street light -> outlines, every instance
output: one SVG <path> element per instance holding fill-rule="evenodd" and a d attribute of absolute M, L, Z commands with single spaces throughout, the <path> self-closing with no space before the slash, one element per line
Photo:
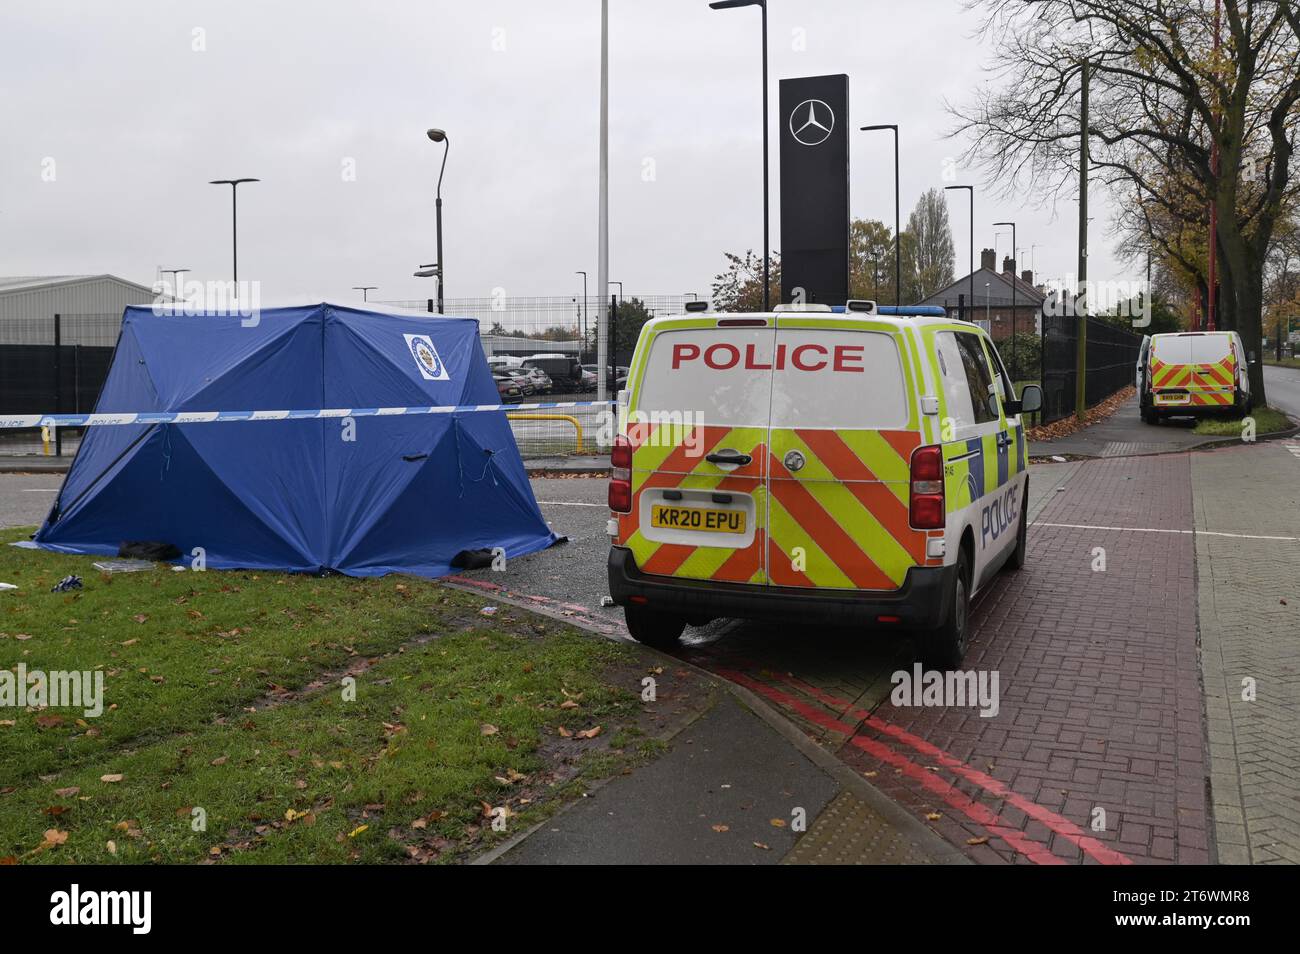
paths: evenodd
<path fill-rule="evenodd" d="M 177 268 L 175 269 L 160 269 L 160 273 L 173 275 L 172 285 L 173 289 L 173 298 L 179 301 L 184 301 L 181 295 L 180 280 L 174 277 L 192 270 L 188 268 Z"/>
<path fill-rule="evenodd" d="M 232 189 L 232 264 L 233 280 L 235 287 L 234 296 L 238 296 L 237 251 L 237 188 L 240 184 L 262 181 L 257 178 L 246 177 L 237 179 L 210 180 L 210 184 L 219 185 L 230 185 Z"/>
<path fill-rule="evenodd" d="M 973 186 L 965 185 L 946 186 L 944 190 L 965 190 L 969 192 L 970 208 L 970 259 L 969 266 L 970 270 L 969 283 L 969 306 L 973 314 L 975 309 L 974 292 L 974 216 Z"/>
<path fill-rule="evenodd" d="M 1017 326 L 1016 303 L 1017 278 L 1015 257 L 1017 253 L 1016 222 L 996 222 L 993 226 L 1010 226 L 1012 230 L 1012 254 L 1013 264 L 1011 272 L 1011 287 L 1012 291 L 1011 304 L 1011 343 L 1012 363 L 1016 370 L 1012 375 L 1020 373 L 1016 359 L 1016 330 Z"/>
<path fill-rule="evenodd" d="M 577 270 L 574 274 L 580 274 L 583 279 L 583 302 L 581 315 L 582 325 L 581 333 L 582 345 L 584 348 L 586 344 L 586 331 L 588 323 L 587 316 L 587 305 L 588 293 L 587 289 L 588 273 L 583 270 Z"/>
<path fill-rule="evenodd" d="M 368 302 L 368 291 L 377 289 L 378 286 L 352 286 L 353 290 L 363 290 L 363 302 Z"/>
<path fill-rule="evenodd" d="M 449 138 L 444 130 L 436 128 L 429 128 L 426 133 L 431 142 L 444 143 L 444 152 L 440 170 L 436 193 L 436 226 L 437 262 L 432 265 L 423 266 L 414 273 L 415 277 L 436 277 L 438 282 L 437 293 L 437 313 L 444 314 L 445 268 L 442 234 L 442 211 L 441 184 L 449 150 Z"/>
<path fill-rule="evenodd" d="M 709 4 L 711 9 L 718 10 L 752 6 L 758 6 L 761 11 L 762 75 L 763 174 L 763 308 L 765 312 L 770 310 L 770 248 L 769 175 L 768 56 L 766 0 L 715 0 Z"/>
<path fill-rule="evenodd" d="M 900 242 L 899 164 L 899 127 L 895 124 L 879 124 L 861 127 L 859 131 L 873 131 L 892 130 L 894 138 L 895 203 L 895 305 L 901 306 L 901 265 Z"/>

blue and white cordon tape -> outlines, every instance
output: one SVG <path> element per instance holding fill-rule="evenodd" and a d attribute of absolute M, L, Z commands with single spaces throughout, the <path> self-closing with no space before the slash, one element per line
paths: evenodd
<path fill-rule="evenodd" d="M 353 417 L 452 414 L 478 412 L 507 412 L 577 408 L 611 408 L 615 402 L 588 401 L 584 402 L 554 402 L 519 404 L 311 409 L 281 410 L 154 412 L 118 412 L 79 414 L 51 413 L 0 416 L 0 430 L 51 426 L 58 427 L 155 424 L 199 424 L 219 422 L 330 419 Z"/>

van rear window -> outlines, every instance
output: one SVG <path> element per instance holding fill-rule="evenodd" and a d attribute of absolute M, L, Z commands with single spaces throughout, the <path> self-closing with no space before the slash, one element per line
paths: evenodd
<path fill-rule="evenodd" d="M 905 427 L 908 422 L 908 400 L 900 358 L 893 334 L 852 330 L 782 328 L 777 331 L 777 349 L 784 357 L 773 372 L 772 427 L 895 429 Z"/>
<path fill-rule="evenodd" d="M 658 334 L 653 341 L 634 410 L 647 413 L 681 413 L 703 424 L 736 427 L 767 427 L 771 393 L 770 370 L 756 370 L 760 365 L 769 368 L 773 349 L 774 330 L 770 328 L 706 328 L 698 329 L 667 330 Z"/>
<path fill-rule="evenodd" d="M 807 427 L 900 428 L 908 422 L 908 403 L 900 357 L 893 336 L 885 333 L 830 329 L 710 328 L 661 332 L 652 345 L 635 410 L 643 412 L 676 412 L 692 415 L 701 423 L 737 427 Z"/>

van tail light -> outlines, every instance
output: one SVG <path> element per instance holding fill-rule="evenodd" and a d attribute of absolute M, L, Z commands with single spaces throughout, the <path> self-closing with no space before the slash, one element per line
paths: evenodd
<path fill-rule="evenodd" d="M 919 448 L 912 454 L 910 469 L 910 525 L 917 529 L 943 529 L 946 522 L 946 510 L 944 492 L 944 467 L 942 449 L 938 444 Z"/>
<path fill-rule="evenodd" d="M 611 455 L 611 477 L 608 489 L 608 504 L 611 511 L 618 513 L 630 513 L 632 493 L 631 487 L 632 445 L 626 436 L 618 435 L 615 440 Z"/>

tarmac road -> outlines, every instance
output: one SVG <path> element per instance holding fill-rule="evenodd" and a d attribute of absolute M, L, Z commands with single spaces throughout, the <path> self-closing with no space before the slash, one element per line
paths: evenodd
<path fill-rule="evenodd" d="M 1268 404 L 1295 417 L 1300 418 L 1300 369 L 1271 366 L 1266 365 L 1263 370 Z"/>

